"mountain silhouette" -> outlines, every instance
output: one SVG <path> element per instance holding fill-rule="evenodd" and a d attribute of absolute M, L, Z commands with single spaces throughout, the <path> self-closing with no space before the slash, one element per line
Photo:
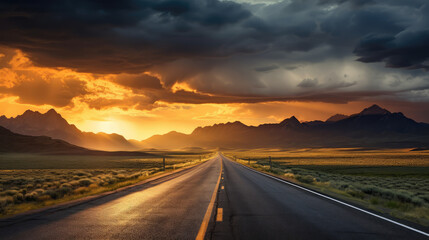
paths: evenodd
<path fill-rule="evenodd" d="M 240 122 L 228 123 L 196 128 L 191 134 L 184 134 L 178 133 L 154 136 L 141 142 L 147 148 L 153 147 L 158 148 L 180 148 L 189 147 L 254 148 L 291 147 L 371 147 L 404 148 L 425 147 L 429 146 L 429 124 L 416 122 L 400 113 L 393 113 L 376 105 L 373 105 L 351 116 L 341 115 L 334 115 L 325 122 L 321 121 L 301 122 L 295 117 L 287 118 L 279 123 L 267 124 L 262 124 L 258 126 L 248 126 Z"/>
<path fill-rule="evenodd" d="M 6 128 L 0 126 L 0 153 L 24 153 L 56 155 L 84 155 L 107 156 L 155 156 L 152 154 L 139 151 L 104 151 L 88 149 L 71 144 L 65 141 L 45 136 L 31 136 L 14 133 Z"/>
<path fill-rule="evenodd" d="M 115 151 L 132 151 L 141 148 L 173 149 L 186 148 L 270 148 L 277 147 L 281 148 L 294 147 L 375 147 L 398 148 L 429 148 L 429 124 L 416 122 L 400 113 L 393 113 L 376 105 L 364 109 L 360 112 L 349 116 L 338 114 L 331 117 L 324 121 L 301 122 L 294 116 L 277 123 L 262 124 L 258 126 L 248 126 L 238 121 L 218 124 L 197 128 L 190 134 L 185 134 L 173 131 L 163 135 L 155 135 L 143 141 L 127 140 L 122 136 L 117 134 L 82 132 L 75 126 L 70 124 L 59 114 L 53 108 L 44 114 L 29 110 L 14 118 L 0 117 L 0 123 L 3 133 L 7 135 L 9 130 L 20 135 L 43 136 L 45 143 L 51 142 L 53 146 L 71 143 L 67 146 L 79 146 L 92 149 Z M 21 137 L 23 139 L 31 142 L 29 138 Z M 42 137 L 33 141 L 42 141 Z"/>
<path fill-rule="evenodd" d="M 335 122 L 348 118 L 349 116 L 341 114 L 336 114 L 332 116 L 327 119 L 326 122 Z"/>
<path fill-rule="evenodd" d="M 374 104 L 368 108 L 366 108 L 357 115 L 380 115 L 389 114 L 392 113 L 387 110 L 382 108 L 377 105 Z"/>
<path fill-rule="evenodd" d="M 136 146 L 128 141 L 123 136 L 116 134 L 97 133 L 87 132 L 82 132 L 74 125 L 69 124 L 62 116 L 53 109 L 51 109 L 43 114 L 37 111 L 26 110 L 23 114 L 13 118 L 8 118 L 4 116 L 0 116 L 0 125 L 10 130 L 15 133 L 33 136 L 45 136 L 66 141 L 72 144 L 91 149 L 115 151 L 136 150 Z"/>
<path fill-rule="evenodd" d="M 62 140 L 54 139 L 44 136 L 28 136 L 14 133 L 4 127 L 0 127 L 0 152 L 8 152 L 31 153 L 80 153 L 87 152 L 87 149 L 70 144 Z"/>

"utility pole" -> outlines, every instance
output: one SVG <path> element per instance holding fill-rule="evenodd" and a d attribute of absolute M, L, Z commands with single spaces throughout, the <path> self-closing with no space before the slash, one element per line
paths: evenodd
<path fill-rule="evenodd" d="M 166 167 L 165 157 L 163 157 L 163 171 L 165 171 Z"/>

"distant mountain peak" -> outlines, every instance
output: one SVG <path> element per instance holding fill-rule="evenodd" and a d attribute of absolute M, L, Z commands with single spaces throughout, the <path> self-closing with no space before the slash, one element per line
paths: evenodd
<path fill-rule="evenodd" d="M 368 108 L 366 108 L 357 115 L 379 115 L 390 114 L 391 112 L 375 104 Z"/>
<path fill-rule="evenodd" d="M 5 127 L 15 133 L 34 136 L 48 136 L 55 139 L 60 139 L 76 145 L 83 146 L 87 148 L 103 150 L 134 150 L 138 147 L 129 142 L 122 136 L 118 134 L 97 133 L 87 132 L 82 132 L 74 125 L 69 124 L 66 119 L 61 116 L 55 109 L 51 109 L 43 114 L 37 111 L 27 110 L 24 113 L 13 118 L 0 117 L 0 126 Z"/>
<path fill-rule="evenodd" d="M 335 122 L 345 119 L 349 117 L 348 115 L 340 114 L 336 114 L 332 116 L 327 119 L 326 122 Z"/>
<path fill-rule="evenodd" d="M 41 113 L 37 111 L 33 111 L 29 109 L 27 110 L 21 115 L 19 116 L 29 116 L 36 115 L 40 115 Z"/>
<path fill-rule="evenodd" d="M 58 111 L 57 113 L 55 109 L 52 108 L 45 113 L 47 115 L 59 115 Z"/>
<path fill-rule="evenodd" d="M 286 119 L 281 122 L 280 121 L 280 125 L 285 126 L 300 126 L 301 124 L 299 120 L 294 116 L 291 117 Z"/>
<path fill-rule="evenodd" d="M 246 125 L 239 121 L 233 121 L 235 122 L 230 122 L 226 123 L 226 124 L 238 126 L 244 126 Z"/>

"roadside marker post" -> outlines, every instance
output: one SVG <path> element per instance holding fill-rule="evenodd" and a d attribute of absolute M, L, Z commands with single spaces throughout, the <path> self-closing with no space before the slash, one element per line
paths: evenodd
<path fill-rule="evenodd" d="M 165 171 L 166 167 L 165 157 L 163 157 L 163 171 Z"/>

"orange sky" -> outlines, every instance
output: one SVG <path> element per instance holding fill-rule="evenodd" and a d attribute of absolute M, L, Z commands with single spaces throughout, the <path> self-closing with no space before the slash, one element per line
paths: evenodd
<path fill-rule="evenodd" d="M 35 67 L 30 58 L 18 50 L 2 49 L 0 57 L 0 104 L 1 114 L 11 117 L 21 114 L 28 109 L 44 112 L 51 108 L 55 108 L 69 123 L 74 124 L 80 129 L 84 131 L 116 133 L 123 135 L 127 138 L 141 140 L 156 134 L 162 134 L 173 130 L 186 133 L 190 133 L 195 127 L 237 120 L 249 125 L 278 122 L 293 115 L 302 121 L 323 120 L 336 113 L 350 114 L 358 112 L 373 103 L 369 100 L 365 101 L 351 101 L 347 103 L 336 103 L 285 101 L 270 101 L 254 102 L 252 98 L 237 99 L 233 97 L 226 97 L 200 93 L 188 85 L 186 81 L 177 83 L 169 87 L 156 79 L 163 77 L 155 73 L 147 72 L 136 77 L 128 74 L 96 74 L 82 73 L 64 68 Z M 389 104 L 389 109 L 393 111 L 404 111 L 418 118 L 411 109 L 407 110 L 407 106 Z"/>

